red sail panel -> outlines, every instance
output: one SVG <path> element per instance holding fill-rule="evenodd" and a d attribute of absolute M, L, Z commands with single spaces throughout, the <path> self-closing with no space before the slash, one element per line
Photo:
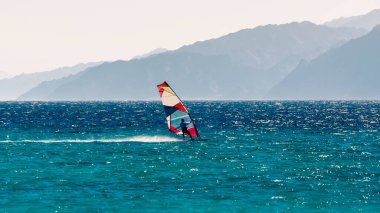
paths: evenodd
<path fill-rule="evenodd" d="M 158 92 L 159 90 L 160 97 L 162 97 L 162 95 L 164 91 L 165 90 L 161 87 L 158 87 Z"/>
<path fill-rule="evenodd" d="M 194 128 L 189 128 L 188 130 L 190 133 L 192 137 L 199 137 L 198 133 L 196 129 L 196 127 L 192 127 Z"/>
<path fill-rule="evenodd" d="M 184 111 L 182 112 L 188 113 L 187 109 L 186 109 L 182 103 L 179 103 L 174 106 L 179 110 Z"/>
<path fill-rule="evenodd" d="M 182 134 L 182 132 L 178 129 L 173 126 L 172 127 L 171 125 L 169 130 L 174 133 L 177 134 Z"/>

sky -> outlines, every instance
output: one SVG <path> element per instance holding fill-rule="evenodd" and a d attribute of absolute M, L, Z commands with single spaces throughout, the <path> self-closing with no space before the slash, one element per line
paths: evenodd
<path fill-rule="evenodd" d="M 0 0 L 0 72 L 5 72 L 12 75 L 51 70 L 59 67 L 70 66 L 84 62 L 127 60 L 137 55 L 143 54 L 157 48 L 176 49 L 184 45 L 217 37 L 243 29 L 269 24 L 281 24 L 296 21 L 309 21 L 320 24 L 335 18 L 352 16 L 365 14 L 374 9 L 380 8 L 380 0 L 233 0 L 158 0 L 12 0 Z"/>

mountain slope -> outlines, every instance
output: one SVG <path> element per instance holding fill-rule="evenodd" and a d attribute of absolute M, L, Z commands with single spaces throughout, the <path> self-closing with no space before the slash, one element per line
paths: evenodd
<path fill-rule="evenodd" d="M 44 100 L 50 93 L 58 88 L 63 85 L 72 81 L 77 78 L 81 76 L 82 75 L 78 73 L 77 75 L 70 75 L 59 79 L 55 79 L 50 81 L 45 81 L 41 83 L 37 86 L 31 89 L 16 99 L 18 100 L 25 101 Z"/>
<path fill-rule="evenodd" d="M 147 53 L 140 55 L 138 55 L 132 58 L 133 59 L 141 59 L 149 57 L 153 55 L 154 55 L 158 54 L 163 53 L 168 51 L 170 51 L 164 48 L 159 48 L 155 49 Z"/>
<path fill-rule="evenodd" d="M 101 64 L 103 62 L 94 62 L 92 63 L 84 63 L 80 64 L 70 67 L 65 67 L 56 69 L 51 71 L 39 72 L 35 73 L 25 74 L 18 75 L 12 78 L 0 80 L 0 100 L 14 100 L 22 94 L 44 81 L 50 81 L 48 80 L 58 79 L 66 76 L 75 74 L 88 68 Z"/>
<path fill-rule="evenodd" d="M 215 39 L 195 43 L 181 48 L 175 51 L 166 52 L 141 59 L 108 63 L 90 69 L 75 78 L 65 79 L 63 84 L 60 80 L 51 83 L 51 93 L 39 93 L 42 89 L 36 88 L 20 97 L 20 100 L 109 100 L 156 99 L 157 95 L 155 85 L 165 80 L 169 81 L 186 98 L 199 99 L 259 99 L 274 85 L 298 65 L 299 61 L 304 59 L 309 60 L 331 48 L 363 34 L 363 31 L 354 29 L 338 29 L 315 25 L 309 22 L 280 25 L 271 25 L 244 30 Z"/>
<path fill-rule="evenodd" d="M 317 25 L 310 22 L 306 22 L 298 23 L 294 22 L 289 24 L 260 26 L 253 29 L 247 29 L 218 38 L 201 42 L 197 42 L 191 45 L 180 48 L 178 52 L 188 52 L 197 53 L 205 55 L 213 55 L 226 54 L 236 62 L 248 65 L 254 67 L 259 67 L 266 69 L 275 66 L 280 61 L 286 60 L 289 56 L 294 56 L 299 54 L 303 54 L 303 58 L 308 59 L 314 57 L 316 50 L 329 48 L 338 43 L 363 35 L 363 31 L 347 28 L 335 29 Z"/>
<path fill-rule="evenodd" d="M 57 80 L 59 82 L 46 82 L 43 84 L 53 83 L 54 86 L 59 84 L 58 88 L 54 88 L 50 85 L 54 90 L 52 93 L 39 98 L 43 100 L 71 100 L 75 101 L 82 100 L 128 100 L 157 99 L 156 89 L 156 85 L 162 81 L 169 81 L 176 87 L 177 91 L 189 98 L 197 98 L 206 99 L 210 97 L 218 98 L 236 96 L 236 98 L 241 98 L 248 97 L 247 91 L 240 91 L 241 87 L 237 86 L 232 87 L 228 86 L 230 79 L 233 79 L 236 74 L 243 76 L 252 73 L 252 70 L 248 67 L 232 64 L 226 57 L 220 56 L 214 56 L 206 57 L 198 54 L 186 53 L 167 53 L 151 57 L 148 64 L 145 60 L 119 61 L 104 64 L 85 71 L 69 78 Z M 255 85 L 250 83 L 246 78 L 235 79 L 237 84 L 250 85 L 252 91 L 256 90 Z M 34 100 L 32 94 L 27 95 L 20 97 L 20 100 Z M 233 69 L 236 72 L 228 72 Z M 220 87 L 220 85 L 226 85 L 226 87 Z M 183 73 L 178 73 L 179 69 Z M 37 90 L 40 86 L 32 90 Z"/>
<path fill-rule="evenodd" d="M 379 82 L 380 76 L 380 62 L 379 58 L 380 52 L 380 25 L 368 34 L 360 38 L 351 41 L 339 48 L 334 49 L 322 55 L 309 63 L 303 63 L 281 82 L 272 89 L 267 97 L 270 99 L 302 99 L 306 100 L 313 99 L 356 99 L 360 100 L 367 99 L 380 99 L 380 86 Z"/>
<path fill-rule="evenodd" d="M 364 15 L 351 17 L 343 18 L 336 19 L 329 22 L 325 23 L 326 26 L 333 27 L 349 27 L 360 28 L 365 29 L 369 31 L 373 29 L 376 26 L 380 24 L 380 9 L 376 9 Z"/>
<path fill-rule="evenodd" d="M 11 75 L 5 72 L 0 71 L 0 79 L 1 79 L 7 78 Z"/>
<path fill-rule="evenodd" d="M 363 35 L 366 31 L 349 28 L 341 28 L 337 29 L 316 25 L 310 22 L 306 22 L 298 23 L 294 22 L 289 24 L 260 26 L 253 29 L 247 29 L 218 38 L 201 42 L 197 42 L 191 45 L 180 48 L 177 52 L 187 52 L 196 53 L 204 55 L 227 55 L 235 63 L 246 65 L 263 71 L 268 84 L 275 84 L 287 75 L 290 71 L 294 69 L 301 59 L 308 60 L 312 59 L 334 46 L 339 45 L 351 39 Z"/>

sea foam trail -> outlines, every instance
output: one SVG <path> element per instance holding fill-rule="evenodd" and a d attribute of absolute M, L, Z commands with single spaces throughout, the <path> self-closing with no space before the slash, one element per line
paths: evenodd
<path fill-rule="evenodd" d="M 8 140 L 0 141 L 1 142 L 5 143 L 6 142 L 27 142 L 46 143 L 89 143 L 93 142 L 108 143 L 117 142 L 115 143 L 128 142 L 140 142 L 151 143 L 172 142 L 179 142 L 183 141 L 177 138 L 176 138 L 164 136 L 133 136 L 135 137 L 119 138 L 114 138 L 88 139 L 58 139 L 32 140 L 27 139 L 19 140 Z"/>
<path fill-rule="evenodd" d="M 136 136 L 127 139 L 126 142 L 180 142 L 183 141 L 177 138 L 170 137 L 164 136 Z"/>

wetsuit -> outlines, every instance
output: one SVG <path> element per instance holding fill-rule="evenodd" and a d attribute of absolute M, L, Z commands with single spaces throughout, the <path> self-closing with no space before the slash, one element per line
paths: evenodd
<path fill-rule="evenodd" d="M 190 133 L 187 128 L 187 123 L 186 122 L 182 122 L 180 125 L 181 129 L 184 135 L 186 133 L 190 136 L 191 136 Z"/>

